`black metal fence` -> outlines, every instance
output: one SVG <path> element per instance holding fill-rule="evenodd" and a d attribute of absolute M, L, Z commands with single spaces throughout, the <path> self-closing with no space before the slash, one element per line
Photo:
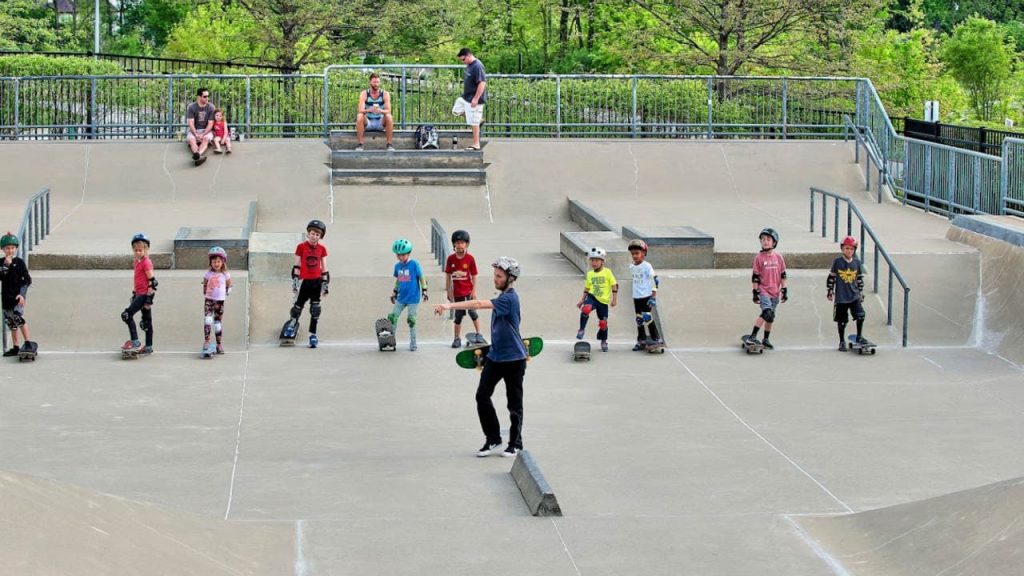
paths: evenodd
<path fill-rule="evenodd" d="M 289 74 L 296 70 L 290 68 L 259 63 L 250 63 L 239 61 L 204 61 L 184 59 L 102 53 L 49 51 L 43 52 L 12 51 L 0 50 L 0 56 L 39 55 L 53 57 L 69 57 L 96 58 L 117 63 L 129 74 L 173 74 L 206 73 L 219 74 L 236 73 L 248 70 L 261 70 L 271 73 Z"/>
<path fill-rule="evenodd" d="M 931 122 L 908 118 L 904 118 L 902 130 L 896 129 L 907 137 L 984 153 L 997 156 L 1001 156 L 1004 139 L 1013 137 L 1017 138 L 1024 137 L 1022 133 L 991 129 L 983 127 L 971 127 Z"/>

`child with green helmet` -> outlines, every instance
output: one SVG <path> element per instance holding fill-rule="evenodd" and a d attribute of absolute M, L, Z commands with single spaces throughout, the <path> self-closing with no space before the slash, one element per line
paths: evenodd
<path fill-rule="evenodd" d="M 393 273 L 396 280 L 391 298 L 391 302 L 394 306 L 392 313 L 388 315 L 388 319 L 397 332 L 397 322 L 402 311 L 407 309 L 407 321 L 410 331 L 410 338 L 409 351 L 417 351 L 416 326 L 418 305 L 422 301 L 428 301 L 427 284 L 422 269 L 417 261 L 411 258 L 413 246 L 409 240 L 403 238 L 395 241 L 392 246 L 392 250 L 397 259 Z"/>
<path fill-rule="evenodd" d="M 18 356 L 20 351 L 19 342 L 19 331 L 26 349 L 34 347 L 34 343 L 30 342 L 28 325 L 24 318 L 27 290 L 32 281 L 26 263 L 16 255 L 20 245 L 17 236 L 9 232 L 0 238 L 0 248 L 3 252 L 3 260 L 0 266 L 0 283 L 2 283 L 2 310 L 4 320 L 11 334 L 12 348 L 2 353 L 4 357 Z"/>

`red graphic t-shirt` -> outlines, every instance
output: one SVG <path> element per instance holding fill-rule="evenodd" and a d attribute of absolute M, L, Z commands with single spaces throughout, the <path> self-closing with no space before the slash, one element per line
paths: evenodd
<path fill-rule="evenodd" d="M 294 254 L 300 258 L 300 278 L 304 280 L 311 279 L 320 279 L 322 275 L 321 264 L 321 259 L 328 255 L 325 247 L 319 243 L 312 245 L 307 241 L 303 241 L 297 247 Z"/>
<path fill-rule="evenodd" d="M 135 295 L 144 295 L 148 293 L 149 287 L 149 281 L 146 272 L 153 270 L 153 265 L 149 257 L 146 256 L 141 259 L 135 261 L 134 266 L 134 291 Z"/>
<path fill-rule="evenodd" d="M 446 274 L 450 274 L 452 279 L 453 292 L 453 296 L 457 298 L 469 296 L 473 291 L 473 286 L 471 277 L 478 274 L 474 257 L 467 253 L 462 259 L 453 253 L 447 259 L 445 269 Z"/>
<path fill-rule="evenodd" d="M 786 267 L 784 259 L 781 254 L 771 250 L 771 252 L 761 252 L 755 257 L 752 271 L 760 276 L 760 281 L 759 288 L 761 293 L 773 298 L 778 298 L 781 292 L 782 278 L 782 274 L 786 272 Z"/>

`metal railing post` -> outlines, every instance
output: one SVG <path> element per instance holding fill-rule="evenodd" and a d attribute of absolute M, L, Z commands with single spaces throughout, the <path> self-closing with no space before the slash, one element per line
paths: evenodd
<path fill-rule="evenodd" d="M 838 243 L 839 239 L 839 225 L 840 207 L 840 203 L 838 199 L 836 199 L 834 207 L 834 242 Z"/>
<path fill-rule="evenodd" d="M 924 197 L 925 212 L 930 213 L 932 180 L 931 159 L 931 146 L 925 146 L 924 179 Z"/>
<path fill-rule="evenodd" d="M 95 139 L 98 137 L 97 128 L 97 112 L 96 95 L 97 81 L 95 77 L 92 77 L 90 85 L 90 112 L 91 120 L 90 124 L 91 130 L 91 138 Z"/>
<path fill-rule="evenodd" d="M 709 77 L 707 82 L 708 84 L 707 107 L 707 128 L 706 139 L 713 139 L 713 104 L 714 92 L 713 77 Z"/>
<path fill-rule="evenodd" d="M 1007 214 L 1008 194 L 1008 177 L 1009 171 L 1008 167 L 1011 160 L 1011 144 L 1004 139 L 1002 145 L 1002 149 L 1000 165 L 1000 197 L 998 214 L 1003 215 Z"/>
<path fill-rule="evenodd" d="M 903 311 L 902 343 L 903 348 L 908 347 L 909 312 L 909 295 L 910 289 L 906 287 L 904 288 Z"/>
<path fill-rule="evenodd" d="M 252 133 L 251 125 L 252 119 L 252 105 L 251 76 L 246 75 L 246 98 L 245 121 L 245 137 L 249 138 Z"/>
<path fill-rule="evenodd" d="M 556 137 L 561 138 L 561 133 L 561 76 L 555 76 L 556 94 Z"/>
<path fill-rule="evenodd" d="M 846 236 L 852 236 L 852 209 L 851 204 L 847 201 L 847 229 Z"/>
<path fill-rule="evenodd" d="M 330 135 L 329 122 L 329 108 L 330 104 L 329 95 L 329 72 L 330 68 L 329 67 L 323 71 L 324 73 L 322 95 L 323 101 L 323 133 L 325 139 L 329 139 Z"/>
<path fill-rule="evenodd" d="M 19 137 L 20 111 L 20 79 L 14 79 L 14 116 L 13 139 L 17 141 Z"/>
<path fill-rule="evenodd" d="M 891 265 L 888 270 L 888 288 L 887 311 L 887 325 L 892 326 L 893 290 L 893 280 L 894 274 Z"/>
<path fill-rule="evenodd" d="M 976 212 L 982 212 L 981 207 L 981 174 L 982 166 L 980 157 L 975 157 L 974 160 L 973 196 L 973 210 Z M 951 206 L 948 212 L 949 219 L 952 220 L 954 216 L 952 208 Z"/>
<path fill-rule="evenodd" d="M 873 289 L 876 294 L 879 290 L 879 277 L 878 273 L 879 269 L 879 248 L 877 242 L 873 242 Z"/>
<path fill-rule="evenodd" d="M 638 93 L 637 95 L 638 82 L 637 75 L 632 75 L 632 97 L 631 120 L 631 138 L 637 138 L 638 132 L 638 109 L 637 105 Z"/>
<path fill-rule="evenodd" d="M 810 192 L 810 220 L 809 231 L 812 232 L 814 231 L 815 193 L 813 187 Z"/>
<path fill-rule="evenodd" d="M 400 99 L 401 103 L 400 108 L 400 125 L 403 130 L 406 126 L 407 116 L 407 70 L 404 66 L 401 68 L 400 91 Z"/>
<path fill-rule="evenodd" d="M 787 121 L 788 117 L 787 112 L 788 104 L 787 79 L 783 77 L 782 82 L 782 135 L 784 140 L 787 139 Z"/>
<path fill-rule="evenodd" d="M 174 77 L 168 77 L 167 98 L 167 114 L 166 119 L 167 123 L 166 132 L 166 138 L 171 139 L 174 137 L 174 112 L 173 89 Z"/>

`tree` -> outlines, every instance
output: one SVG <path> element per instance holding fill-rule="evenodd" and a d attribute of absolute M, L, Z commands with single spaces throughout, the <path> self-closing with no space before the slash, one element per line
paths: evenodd
<path fill-rule="evenodd" d="M 746 67 L 754 65 L 772 69 L 820 71 L 823 58 L 818 62 L 807 61 L 807 41 L 829 44 L 846 42 L 843 36 L 850 25 L 865 17 L 872 18 L 881 5 L 880 0 L 863 0 L 854 3 L 847 0 L 631 0 L 652 15 L 661 25 L 666 33 L 688 49 L 684 55 L 694 64 L 708 69 L 718 75 L 735 75 Z"/>
<path fill-rule="evenodd" d="M 56 47 L 58 40 L 57 34 L 53 27 L 53 17 L 43 3 L 33 0 L 4 0 L 0 5 L 0 49 L 29 51 L 38 50 L 51 50 Z"/>
<path fill-rule="evenodd" d="M 972 107 L 978 119 L 986 121 L 992 120 L 997 104 L 1002 103 L 999 113 L 1005 113 L 1005 99 L 1007 85 L 1012 73 L 1014 46 L 1003 29 L 993 21 L 979 17 L 971 17 L 954 29 L 953 35 L 944 42 L 941 51 L 942 61 L 957 81 L 969 95 Z"/>
<path fill-rule="evenodd" d="M 256 22 L 246 10 L 236 4 L 225 4 L 220 0 L 211 0 L 208 4 L 202 5 L 187 15 L 168 35 L 166 48 L 163 52 L 164 56 L 209 61 L 261 61 L 274 59 L 274 55 L 265 53 L 258 42 L 259 35 Z"/>

